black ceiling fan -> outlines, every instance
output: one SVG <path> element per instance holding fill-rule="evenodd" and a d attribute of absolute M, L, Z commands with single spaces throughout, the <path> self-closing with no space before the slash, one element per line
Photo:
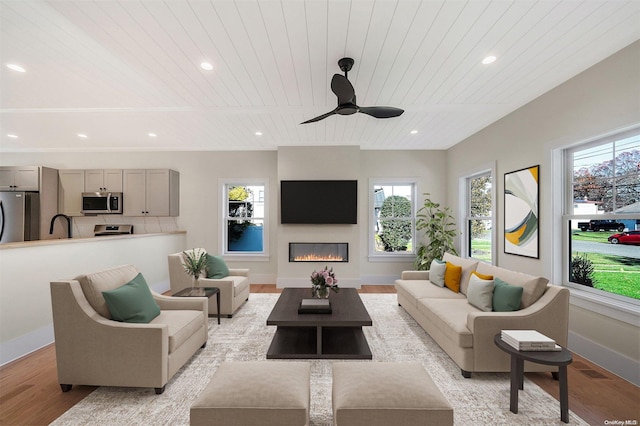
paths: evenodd
<path fill-rule="evenodd" d="M 335 114 L 346 115 L 350 115 L 358 112 L 366 114 L 376 118 L 388 118 L 400 116 L 405 111 L 398 108 L 383 106 L 363 107 L 357 106 L 354 88 L 347 78 L 347 74 L 351 69 L 354 63 L 353 58 L 343 58 L 338 61 L 339 68 L 346 74 L 343 76 L 339 74 L 334 74 L 331 83 L 331 88 L 338 98 L 338 106 L 332 111 L 306 121 L 300 124 L 316 122 Z"/>

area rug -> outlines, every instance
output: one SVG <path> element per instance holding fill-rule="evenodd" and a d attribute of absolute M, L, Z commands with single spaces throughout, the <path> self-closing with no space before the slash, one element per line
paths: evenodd
<path fill-rule="evenodd" d="M 441 391 L 454 408 L 455 425 L 561 425 L 559 402 L 525 377 L 524 391 L 520 391 L 518 415 L 509 412 L 509 373 L 474 373 L 472 379 L 464 379 L 457 366 L 416 322 L 398 305 L 395 294 L 361 294 L 362 299 L 373 321 L 373 327 L 364 327 L 365 334 L 373 354 L 373 361 L 352 361 L 357 362 L 395 361 L 420 361 Z M 153 389 L 100 387 L 51 424 L 58 426 L 69 425 L 189 425 L 189 408 L 210 380 L 219 364 L 224 361 L 264 360 L 276 327 L 266 326 L 266 320 L 279 295 L 275 294 L 251 294 L 249 301 L 230 319 L 223 318 L 220 326 L 213 317 L 210 322 L 208 343 L 169 382 L 163 395 L 156 395 Z M 331 360 L 311 360 L 311 403 L 310 422 L 312 426 L 332 426 L 331 389 Z M 570 424 L 588 424 L 570 411 Z"/>

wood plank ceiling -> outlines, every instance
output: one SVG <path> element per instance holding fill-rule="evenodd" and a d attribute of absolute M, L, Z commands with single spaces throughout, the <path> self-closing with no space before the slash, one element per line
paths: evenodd
<path fill-rule="evenodd" d="M 198 0 L 20 1 L 0 0 L 0 97 L 1 151 L 98 150 L 272 150 L 285 145 L 357 145 L 365 149 L 446 149 L 640 38 L 640 1 L 565 0 L 428 1 L 304 0 Z M 340 72 L 336 61 L 345 55 L 356 59 L 349 76 L 361 106 L 386 105 L 405 109 L 401 117 L 381 120 L 362 114 L 330 117 L 317 123 L 300 125 L 302 121 L 329 111 L 336 107 L 336 98 L 329 88 L 332 75 Z M 14 62 L 27 70 L 16 73 L 5 66 Z M 487 54 L 498 58 L 492 65 L 480 64 Z M 214 69 L 206 72 L 199 65 L 206 60 Z"/>

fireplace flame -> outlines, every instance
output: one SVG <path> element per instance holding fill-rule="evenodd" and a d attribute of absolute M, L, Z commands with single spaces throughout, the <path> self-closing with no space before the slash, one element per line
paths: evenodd
<path fill-rule="evenodd" d="M 310 254 L 305 255 L 293 257 L 295 262 L 314 261 L 321 261 L 342 262 L 344 257 L 335 255 L 324 255 Z"/>

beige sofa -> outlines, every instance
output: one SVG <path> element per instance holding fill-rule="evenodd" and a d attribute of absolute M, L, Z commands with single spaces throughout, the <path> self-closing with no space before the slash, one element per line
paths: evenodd
<path fill-rule="evenodd" d="M 198 279 L 200 287 L 218 287 L 220 291 L 220 315 L 230 317 L 249 299 L 250 290 L 249 269 L 229 269 L 229 275 L 223 278 L 215 279 L 202 277 Z M 183 266 L 184 260 L 184 254 L 181 252 L 168 255 L 168 263 L 171 292 L 174 294 L 183 289 L 192 286 L 192 277 L 186 273 Z M 210 315 L 217 314 L 216 297 L 210 297 L 208 309 Z M 207 251 L 201 248 L 193 250 Z"/>
<path fill-rule="evenodd" d="M 493 337 L 503 329 L 534 329 L 554 339 L 560 346 L 566 346 L 568 335 L 569 289 L 549 284 L 545 278 L 520 273 L 473 260 L 462 258 L 446 253 L 442 259 L 462 267 L 462 272 L 460 293 L 455 293 L 447 288 L 434 285 L 429 280 L 429 271 L 404 271 L 400 279 L 395 282 L 398 302 L 447 353 L 461 369 L 463 376 L 470 377 L 472 372 L 503 372 L 510 371 L 510 357 L 493 343 Z M 485 312 L 468 303 L 466 296 L 471 272 L 476 272 L 497 277 L 512 285 L 524 287 L 520 310 L 509 312 Z M 557 367 L 547 366 L 525 362 L 525 371 L 548 371 L 557 372 Z"/>
<path fill-rule="evenodd" d="M 198 349 L 206 345 L 208 334 L 207 298 L 198 297 L 190 298 L 168 297 L 152 292 L 152 296 L 160 308 L 160 314 L 148 323 L 119 322 L 112 319 L 102 292 L 118 288 L 132 280 L 139 273 L 134 265 L 127 265 L 79 276 L 74 279 L 50 282 L 57 363 L 58 379 L 63 391 L 70 391 L 73 384 L 82 385 L 134 387 L 153 387 L 158 395 L 163 392 L 166 384 L 172 377 L 195 353 Z"/>

